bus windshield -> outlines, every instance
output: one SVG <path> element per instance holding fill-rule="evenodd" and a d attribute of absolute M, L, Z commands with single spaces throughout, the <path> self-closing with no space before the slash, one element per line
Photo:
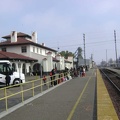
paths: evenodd
<path fill-rule="evenodd" d="M 0 74 L 2 74 L 7 75 L 7 74 L 11 75 L 12 73 L 12 66 L 10 64 L 6 63 L 0 63 Z"/>

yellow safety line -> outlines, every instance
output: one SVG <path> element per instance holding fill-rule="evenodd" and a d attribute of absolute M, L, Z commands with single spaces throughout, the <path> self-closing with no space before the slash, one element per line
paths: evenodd
<path fill-rule="evenodd" d="M 99 70 L 97 70 L 97 119 L 100 120 L 119 120 L 118 116 L 117 115 L 116 111 L 113 104 L 108 92 L 108 91 L 103 80 L 102 75 L 101 75 Z"/>
<path fill-rule="evenodd" d="M 77 100 L 75 104 L 68 117 L 67 120 L 71 120 L 72 117 L 81 99 L 84 92 L 85 92 L 86 88 L 87 87 L 89 82 L 92 77 L 92 76 L 90 76 L 82 91 L 82 92 Z M 93 75 L 93 73 L 91 74 Z M 94 72 L 94 71 L 93 70 L 93 72 Z"/>

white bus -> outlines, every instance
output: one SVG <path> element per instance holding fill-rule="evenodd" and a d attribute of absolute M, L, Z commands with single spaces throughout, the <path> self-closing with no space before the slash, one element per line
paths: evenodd
<path fill-rule="evenodd" d="M 13 84 L 25 83 L 25 75 L 23 73 L 15 72 L 13 71 L 12 66 L 9 60 L 0 60 L 0 84 L 5 84 L 6 82 L 5 78 L 7 74 L 9 74 L 11 78 L 10 83 L 11 84 L 12 84 L 15 85 Z"/>

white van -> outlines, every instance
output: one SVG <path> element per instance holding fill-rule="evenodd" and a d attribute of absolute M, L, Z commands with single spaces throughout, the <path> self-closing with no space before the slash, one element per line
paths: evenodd
<path fill-rule="evenodd" d="M 15 72 L 13 71 L 12 66 L 9 60 L 0 60 L 0 84 L 5 84 L 6 82 L 5 78 L 7 74 L 9 74 L 11 78 L 10 84 L 12 84 L 15 85 L 13 84 L 25 83 L 25 75 L 23 73 Z"/>

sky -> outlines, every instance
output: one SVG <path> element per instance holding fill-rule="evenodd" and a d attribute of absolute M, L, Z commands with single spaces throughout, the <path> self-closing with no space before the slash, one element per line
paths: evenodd
<path fill-rule="evenodd" d="M 114 29 L 116 32 L 116 38 L 117 58 L 120 57 L 120 47 L 119 49 L 120 41 L 120 0 L 0 0 L 0 35 L 1 41 L 3 40 L 2 36 L 9 35 L 13 31 L 22 32 L 31 35 L 33 31 L 36 31 L 38 36 L 38 43 L 40 44 L 45 43 L 45 46 L 52 48 L 56 50 L 63 51 L 67 51 L 75 53 L 78 47 L 81 47 L 83 51 L 82 53 L 84 58 L 84 49 L 83 34 L 85 34 L 85 50 L 86 58 L 90 58 L 93 53 L 93 59 L 98 65 L 102 61 L 108 61 L 111 57 L 114 61 L 116 58 L 115 46 Z"/>

